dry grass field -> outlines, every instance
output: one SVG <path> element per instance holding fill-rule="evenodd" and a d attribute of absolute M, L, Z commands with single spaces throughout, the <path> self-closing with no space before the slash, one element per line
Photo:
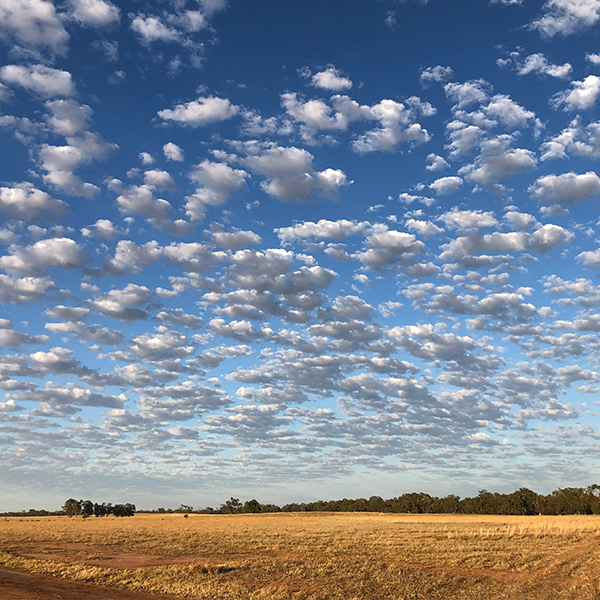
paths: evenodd
<path fill-rule="evenodd" d="M 60 517 L 0 519 L 0 567 L 13 569 L 174 598 L 210 600 L 548 600 L 600 600 L 600 516 L 522 517 L 340 513 L 286 513 L 270 515 L 137 515 L 132 518 L 74 518 Z"/>

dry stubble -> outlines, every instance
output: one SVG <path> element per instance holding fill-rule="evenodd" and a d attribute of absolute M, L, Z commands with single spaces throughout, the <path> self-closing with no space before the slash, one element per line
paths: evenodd
<path fill-rule="evenodd" d="M 58 517 L 0 520 L 0 565 L 105 585 L 201 600 L 393 600 L 600 600 L 600 518 L 583 516 L 557 517 L 516 517 L 445 515 L 390 515 L 355 513 L 288 513 L 269 515 L 141 515 L 126 519 L 109 518 L 89 519 Z"/>

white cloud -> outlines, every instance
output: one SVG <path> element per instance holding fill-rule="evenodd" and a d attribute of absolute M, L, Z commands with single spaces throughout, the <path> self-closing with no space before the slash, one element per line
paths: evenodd
<path fill-rule="evenodd" d="M 181 309 L 166 309 L 157 314 L 156 319 L 166 325 L 181 327 L 186 327 L 194 329 L 199 329 L 203 324 L 203 319 L 197 316 L 186 313 Z"/>
<path fill-rule="evenodd" d="M 510 225 L 514 229 L 522 230 L 526 230 L 535 225 L 539 225 L 533 215 L 526 213 L 520 212 L 516 210 L 510 210 L 504 214 L 504 218 Z"/>
<path fill-rule="evenodd" d="M 218 206 L 227 202 L 233 193 L 242 189 L 249 175 L 245 170 L 235 169 L 224 163 L 205 160 L 191 169 L 190 179 L 201 184 L 192 195 L 186 197 L 186 212 L 192 220 L 203 220 L 208 206 Z"/>
<path fill-rule="evenodd" d="M 484 103 L 488 98 L 488 94 L 490 87 L 489 83 L 482 79 L 468 81 L 461 84 L 452 82 L 445 85 L 444 89 L 447 97 L 456 104 L 457 108 L 464 108 L 474 103 Z"/>
<path fill-rule="evenodd" d="M 158 112 L 158 116 L 165 121 L 171 121 L 186 126 L 197 127 L 204 126 L 232 118 L 239 113 L 239 107 L 233 104 L 227 99 L 210 96 L 208 97 L 200 97 L 196 100 L 183 104 L 178 105 L 173 109 L 165 109 Z"/>
<path fill-rule="evenodd" d="M 598 195 L 600 192 L 600 179 L 595 172 L 591 171 L 583 174 L 577 174 L 573 172 L 556 175 L 550 175 L 539 177 L 529 189 L 529 191 L 533 197 L 545 204 L 552 204 L 556 203 L 565 206 L 569 206 Z"/>
<path fill-rule="evenodd" d="M 0 274 L 0 301 L 18 304 L 29 302 L 37 302 L 43 298 L 48 291 L 52 290 L 56 287 L 52 280 L 48 277 L 34 277 L 14 278 L 8 275 Z"/>
<path fill-rule="evenodd" d="M 357 253 L 357 258 L 366 266 L 375 270 L 381 270 L 388 266 L 399 265 L 410 265 L 415 261 L 415 257 L 423 252 L 424 244 L 416 239 L 414 235 L 394 230 L 389 230 L 387 226 L 382 225 L 378 225 L 373 228 L 373 232 L 368 235 L 366 242 L 367 249 L 361 252 Z"/>
<path fill-rule="evenodd" d="M 569 244 L 574 234 L 559 226 L 548 224 L 540 227 L 530 234 L 524 231 L 504 233 L 498 232 L 482 235 L 475 233 L 457 238 L 442 246 L 441 260 L 453 262 L 468 267 L 492 266 L 507 259 L 502 254 L 529 251 L 531 250 L 545 254 L 555 247 Z"/>
<path fill-rule="evenodd" d="M 311 79 L 311 84 L 315 87 L 332 91 L 339 91 L 349 89 L 353 86 L 352 81 L 346 77 L 338 70 L 334 67 L 328 67 L 327 69 L 318 72 L 313 75 Z"/>
<path fill-rule="evenodd" d="M 144 184 L 154 189 L 167 190 L 172 190 L 176 189 L 176 185 L 173 179 L 169 173 L 160 169 L 155 169 L 144 172 Z"/>
<path fill-rule="evenodd" d="M 542 225 L 532 233 L 529 238 L 529 246 L 531 249 L 544 254 L 548 252 L 553 248 L 560 245 L 567 245 L 574 236 L 574 234 L 559 226 L 551 224 Z"/>
<path fill-rule="evenodd" d="M 100 27 L 105 26 L 120 20 L 120 10 L 111 3 L 104 0 L 69 0 L 68 4 L 69 8 L 69 15 L 83 26 L 92 27 Z"/>
<path fill-rule="evenodd" d="M 43 144 L 38 153 L 42 169 L 46 171 L 43 179 L 52 186 L 69 194 L 91 198 L 99 191 L 98 187 L 90 183 L 85 182 L 72 172 L 78 168 L 95 161 L 105 159 L 108 154 L 119 147 L 114 144 L 108 143 L 95 133 L 89 132 L 67 137 L 67 145 L 58 146 Z"/>
<path fill-rule="evenodd" d="M 332 221 L 323 219 L 315 223 L 307 221 L 293 226 L 275 229 L 275 231 L 282 242 L 293 242 L 299 240 L 310 238 L 319 239 L 342 239 L 343 237 L 355 235 L 362 233 L 372 225 L 368 222 L 360 222 L 345 220 Z"/>
<path fill-rule="evenodd" d="M 90 107 L 86 105 L 82 105 L 73 100 L 70 99 L 66 100 L 61 100 L 49 101 L 45 104 L 51 113 L 47 117 L 47 121 L 51 128 L 58 134 L 66 137 L 79 134 L 87 130 L 92 115 L 92 111 Z"/>
<path fill-rule="evenodd" d="M 95 300 L 86 302 L 88 306 L 102 315 L 108 317 L 123 321 L 144 320 L 147 318 L 147 313 L 140 308 L 151 300 L 154 295 L 152 291 L 146 287 L 129 283 L 125 288 L 111 290 L 105 293 L 99 293 L 99 289 L 85 284 L 81 287 L 85 290 L 90 290 L 96 296 Z"/>
<path fill-rule="evenodd" d="M 129 399 L 123 394 L 116 396 L 97 392 L 85 387 L 71 383 L 63 387 L 47 381 L 45 387 L 29 391 L 19 392 L 12 394 L 13 398 L 23 401 L 32 401 L 36 400 L 44 404 L 49 408 L 54 408 L 73 405 L 78 406 L 85 406 L 115 408 L 120 408 Z"/>
<path fill-rule="evenodd" d="M 37 336 L 30 336 L 26 334 L 15 331 L 13 325 L 9 320 L 0 318 L 0 347 L 16 347 L 25 344 L 39 344 L 48 342 L 49 340 L 48 336 L 43 335 Z"/>
<path fill-rule="evenodd" d="M 203 52 L 207 36 L 214 32 L 210 26 L 210 19 L 216 13 L 225 8 L 226 4 L 225 0 L 201 0 L 197 2 L 172 2 L 165 5 L 157 6 L 148 3 L 143 7 L 148 11 L 156 10 L 155 15 L 145 11 L 129 15 L 131 22 L 130 27 L 137 35 L 141 43 L 148 48 L 154 44 L 170 45 L 174 44 L 188 51 L 190 55 L 190 63 L 193 68 L 200 68 Z M 180 55 L 176 53 L 167 64 L 167 71 L 172 75 L 177 74 L 184 63 Z"/>
<path fill-rule="evenodd" d="M 201 6 L 203 10 L 208 16 L 212 16 L 213 14 L 217 12 L 225 9 L 227 5 L 227 0 L 199 0 Z"/>
<path fill-rule="evenodd" d="M 163 152 L 165 157 L 168 160 L 179 162 L 184 162 L 184 152 L 182 148 L 172 142 L 169 142 L 163 146 Z"/>
<path fill-rule="evenodd" d="M 448 66 L 438 65 L 434 67 L 429 67 L 421 70 L 420 81 L 423 86 L 427 86 L 429 84 L 434 82 L 441 83 L 448 81 L 453 75 L 453 69 Z"/>
<path fill-rule="evenodd" d="M 581 279 L 576 283 L 564 285 L 565 282 L 560 281 L 560 286 L 555 285 L 549 292 L 557 294 L 564 293 L 567 289 L 572 290 L 578 293 L 585 292 L 595 291 L 588 280 Z M 585 251 L 577 255 L 577 259 L 583 262 L 586 267 L 595 269 L 600 268 L 600 251 L 599 249 L 591 251 Z M 598 302 L 594 302 L 595 305 Z"/>
<path fill-rule="evenodd" d="M 256 341 L 262 337 L 259 330 L 257 330 L 251 322 L 246 320 L 236 320 L 228 322 L 221 318 L 215 318 L 210 321 L 209 325 L 213 332 L 225 338 L 232 338 L 245 343 Z"/>
<path fill-rule="evenodd" d="M 439 218 L 447 227 L 464 230 L 471 229 L 478 229 L 484 227 L 495 227 L 500 225 L 492 213 L 479 210 L 459 210 L 455 208 L 443 214 Z"/>
<path fill-rule="evenodd" d="M 154 360 L 168 358 L 185 358 L 194 352 L 194 348 L 189 343 L 187 337 L 178 332 L 169 330 L 166 326 L 159 326 L 154 335 L 145 334 L 135 337 L 132 341 L 132 350 L 141 360 Z"/>
<path fill-rule="evenodd" d="M 507 95 L 494 95 L 491 99 L 488 105 L 483 108 L 486 114 L 493 119 L 499 119 L 503 122 L 505 126 L 511 129 L 526 127 L 535 117 L 534 113 L 527 110 L 517 103 L 512 100 Z"/>
<path fill-rule="evenodd" d="M 9 247 L 9 254 L 0 257 L 0 267 L 10 272 L 17 274 L 34 275 L 43 273 L 50 267 L 75 268 L 83 266 L 86 260 L 82 249 L 75 241 L 69 238 L 53 238 L 45 240 L 41 240 L 32 245 L 24 247 L 15 245 Z"/>
<path fill-rule="evenodd" d="M 418 111 L 425 116 L 432 116 L 436 110 L 428 103 L 423 102 L 413 96 L 404 103 L 400 103 L 393 100 L 385 99 L 375 105 L 368 107 L 369 118 L 379 121 L 381 127 L 368 131 L 352 143 L 352 147 L 355 152 L 362 154 L 377 151 L 394 151 L 399 144 L 406 142 L 416 144 L 424 143 L 430 140 L 430 135 L 427 130 L 423 128 L 421 124 L 415 121 Z"/>
<path fill-rule="evenodd" d="M 66 53 L 69 36 L 62 23 L 53 3 L 45 0 L 0 0 L 0 22 L 2 26 L 0 30 L 0 38 L 9 41 L 15 42 L 25 48 L 38 52 L 46 49 L 53 55 L 62 55 Z"/>
<path fill-rule="evenodd" d="M 430 137 L 428 133 L 417 121 L 419 115 L 429 117 L 436 113 L 436 109 L 430 104 L 422 101 L 416 96 L 410 97 L 403 103 L 385 99 L 374 105 L 361 105 L 347 96 L 335 95 L 330 100 L 332 106 L 320 98 L 304 101 L 295 93 L 282 93 L 282 104 L 288 115 L 301 124 L 300 130 L 305 142 L 316 144 L 315 135 L 321 131 L 346 131 L 351 123 L 359 121 L 378 121 L 381 127 L 366 132 L 352 143 L 352 147 L 356 152 L 363 153 L 375 151 L 394 151 L 397 145 L 404 142 L 419 143 L 428 141 Z M 326 140 L 331 141 L 330 136 Z"/>
<path fill-rule="evenodd" d="M 596 66 L 600 65 L 600 54 L 588 53 L 586 55 L 586 61 L 590 62 L 592 65 Z"/>
<path fill-rule="evenodd" d="M 443 232 L 443 229 L 437 226 L 430 221 L 425 221 L 413 219 L 408 219 L 406 222 L 406 227 L 426 237 L 437 235 Z"/>
<path fill-rule="evenodd" d="M 99 134 L 87 130 L 92 113 L 90 107 L 86 105 L 81 105 L 72 100 L 58 100 L 46 102 L 46 106 L 50 113 L 46 118 L 49 125 L 56 133 L 65 137 L 67 144 L 61 146 L 46 144 L 42 144 L 38 152 L 41 168 L 46 172 L 43 176 L 45 181 L 52 186 L 69 194 L 91 198 L 99 191 L 98 187 L 90 183 L 85 182 L 73 172 L 77 169 L 98 160 L 104 160 L 110 152 L 119 149 L 117 145 L 106 142 Z"/>
<path fill-rule="evenodd" d="M 440 178 L 430 184 L 429 188 L 433 190 L 436 194 L 441 195 L 445 195 L 450 194 L 456 192 L 460 188 L 463 183 L 462 178 L 454 176 L 450 176 L 446 177 Z"/>
<path fill-rule="evenodd" d="M 35 64 L 28 67 L 17 65 L 9 65 L 5 66 L 0 69 L 0 79 L 8 85 L 17 85 L 43 97 L 48 98 L 59 96 L 72 96 L 75 92 L 75 87 L 72 81 L 71 74 L 66 71 L 59 70 L 39 64 Z"/>
<path fill-rule="evenodd" d="M 212 239 L 215 245 L 221 248 L 235 250 L 239 250 L 248 246 L 260 244 L 262 240 L 259 235 L 251 231 L 233 231 L 231 232 L 219 231 L 212 234 Z"/>
<path fill-rule="evenodd" d="M 302 123 L 305 130 L 305 139 L 310 140 L 315 133 L 324 130 L 345 130 L 348 126 L 350 120 L 345 112 L 337 111 L 332 116 L 332 110 L 323 100 L 315 99 L 304 102 L 298 99 L 297 93 L 285 93 L 281 95 L 281 102 L 287 113 L 296 120 Z"/>
<path fill-rule="evenodd" d="M 337 199 L 340 187 L 350 185 L 342 171 L 329 168 L 319 172 L 315 171 L 313 167 L 313 157 L 308 151 L 294 147 L 284 147 L 273 145 L 259 154 L 251 155 L 246 158 L 246 162 L 252 170 L 268 177 L 261 185 L 267 193 L 284 201 L 292 201 L 307 202 L 312 200 L 314 192 L 318 192 L 331 199 Z"/>
<path fill-rule="evenodd" d="M 121 237 L 127 234 L 127 231 L 117 226 L 111 221 L 107 219 L 98 219 L 94 224 L 82 229 L 81 230 L 83 236 L 89 238 L 98 237 L 107 240 L 113 240 L 118 237 Z"/>
<path fill-rule="evenodd" d="M 431 152 L 426 158 L 427 163 L 426 170 L 434 172 L 441 171 L 446 169 L 450 166 L 446 160 L 442 157 Z"/>
<path fill-rule="evenodd" d="M 62 305 L 57 305 L 44 311 L 44 314 L 53 319 L 78 322 L 86 320 L 89 314 L 89 309 L 81 307 L 74 307 Z"/>
<path fill-rule="evenodd" d="M 553 138 L 542 144 L 541 149 L 543 153 L 541 159 L 546 160 L 567 157 L 567 151 L 575 155 L 596 158 L 600 157 L 600 121 L 591 122 L 585 127 L 581 121 L 581 117 L 577 116 L 565 129 Z"/>
<path fill-rule="evenodd" d="M 73 351 L 71 349 L 60 347 L 55 347 L 46 352 L 36 352 L 29 355 L 29 359 L 33 364 L 44 372 L 55 374 L 66 374 L 70 373 L 77 374 L 81 374 L 89 371 L 89 369 L 83 366 L 75 359 Z"/>
<path fill-rule="evenodd" d="M 454 120 L 447 124 L 446 129 L 451 142 L 447 147 L 450 151 L 450 157 L 455 158 L 471 153 L 474 149 L 478 147 L 484 138 L 485 134 L 484 130 L 478 126 L 474 125 L 469 125 L 461 121 Z"/>
<path fill-rule="evenodd" d="M 143 165 L 150 165 L 155 164 L 156 160 L 150 153 L 146 152 L 139 152 L 139 157 Z"/>
<path fill-rule="evenodd" d="M 36 188 L 28 182 L 18 184 L 14 184 L 13 187 L 0 187 L 0 211 L 6 215 L 30 221 L 42 218 L 56 218 L 63 214 L 67 209 L 67 205 L 63 202 L 53 198 L 46 193 Z"/>
<path fill-rule="evenodd" d="M 193 242 L 191 243 L 174 243 L 164 248 L 164 254 L 167 259 L 177 265 L 180 270 L 189 273 L 201 273 L 210 271 L 213 265 L 219 260 L 224 260 L 226 255 L 223 253 L 215 252 L 207 245 Z"/>
<path fill-rule="evenodd" d="M 131 28 L 140 35 L 143 41 L 148 44 L 158 41 L 169 42 L 179 41 L 180 37 L 179 33 L 176 29 L 165 24 L 159 17 L 151 16 L 147 16 L 142 13 L 134 17 L 131 24 Z"/>
<path fill-rule="evenodd" d="M 481 153 L 473 165 L 465 168 L 466 178 L 496 191 L 503 191 L 503 186 L 499 184 L 499 180 L 525 172 L 533 169 L 537 164 L 534 153 L 529 150 L 521 148 L 513 149 L 509 147 L 512 140 L 509 136 L 500 136 L 496 138 L 487 140 L 481 143 Z"/>
<path fill-rule="evenodd" d="M 590 75 L 581 81 L 575 81 L 571 83 L 572 89 L 557 93 L 551 102 L 556 109 L 562 105 L 564 105 L 566 111 L 583 110 L 591 109 L 595 104 L 597 99 L 600 94 L 600 78 L 594 75 Z"/>
<path fill-rule="evenodd" d="M 116 246 L 114 257 L 107 261 L 102 274 L 118 275 L 128 273 L 140 273 L 142 268 L 159 260 L 163 255 L 163 250 L 156 241 L 151 241 L 144 244 L 138 245 L 134 242 L 129 240 L 120 240 Z"/>
<path fill-rule="evenodd" d="M 533 73 L 537 73 L 563 79 L 569 78 L 572 70 L 571 64 L 565 63 L 562 65 L 557 65 L 549 62 L 547 58 L 541 53 L 536 53 L 526 57 L 524 60 L 518 62 L 518 66 L 517 71 L 518 75 L 524 75 Z"/>
<path fill-rule="evenodd" d="M 140 186 L 125 186 L 118 180 L 112 180 L 107 187 L 113 191 L 119 194 L 116 200 L 119 210 L 125 214 L 136 214 L 159 221 L 164 221 L 168 219 L 172 208 L 169 202 L 163 199 L 158 199 L 154 197 L 154 188 L 145 184 Z"/>
<path fill-rule="evenodd" d="M 549 0 L 543 5 L 543 15 L 531 23 L 531 28 L 536 29 L 545 37 L 552 37 L 556 35 L 568 36 L 595 25 L 600 19 L 600 0 Z"/>

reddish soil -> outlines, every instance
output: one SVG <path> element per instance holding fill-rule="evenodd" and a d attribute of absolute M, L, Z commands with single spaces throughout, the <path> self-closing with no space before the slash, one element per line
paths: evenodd
<path fill-rule="evenodd" d="M 0 568 L 0 600 L 173 600 L 173 596 L 158 596 L 145 593 L 132 592 L 118 589 L 76 582 L 68 580 L 45 575 L 24 573 L 10 569 Z"/>
<path fill-rule="evenodd" d="M 0 572 L 0 600 L 175 600 L 174 596 L 156 595 L 88 584 L 46 575 L 27 573 L 1 567 Z M 568 550 L 556 556 L 546 564 L 532 571 L 522 572 L 497 571 L 490 569 L 452 567 L 400 561 L 392 561 L 387 563 L 411 569 L 462 576 L 466 578 L 488 578 L 500 581 L 530 583 L 544 575 L 546 579 L 557 579 L 557 584 L 561 583 L 561 575 L 552 571 L 581 556 L 598 550 L 600 536 L 593 533 Z M 86 564 L 116 568 L 143 569 L 163 565 L 196 563 L 200 557 L 194 556 L 165 559 L 136 554 L 122 554 L 117 556 L 95 557 L 91 560 L 82 560 Z M 63 547 L 45 548 L 45 553 L 36 552 L 35 544 L 17 553 L 23 556 L 62 561 L 66 560 L 65 551 L 89 550 L 88 546 L 77 544 L 67 544 Z M 316 588 L 287 587 L 284 582 L 245 581 L 241 583 L 263 587 L 283 587 L 294 591 L 317 592 Z M 201 557 L 203 563 L 220 563 L 225 557 Z M 297 553 L 281 552 L 273 552 L 268 555 L 294 555 Z M 252 555 L 243 554 L 235 556 L 247 558 Z"/>

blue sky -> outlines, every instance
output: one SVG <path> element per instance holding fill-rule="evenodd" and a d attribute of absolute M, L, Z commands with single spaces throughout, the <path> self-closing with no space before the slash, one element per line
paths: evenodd
<path fill-rule="evenodd" d="M 438 495 L 531 487 L 542 492 L 597 482 L 600 302 L 599 194 L 600 0 L 380 1 L 292 1 L 188 0 L 145 3 L 98 0 L 0 0 L 0 303 L 0 451 L 2 455 L 1 510 L 59 506 L 69 496 L 150 506 L 214 505 L 232 496 L 270 502 L 398 494 L 416 490 Z"/>

